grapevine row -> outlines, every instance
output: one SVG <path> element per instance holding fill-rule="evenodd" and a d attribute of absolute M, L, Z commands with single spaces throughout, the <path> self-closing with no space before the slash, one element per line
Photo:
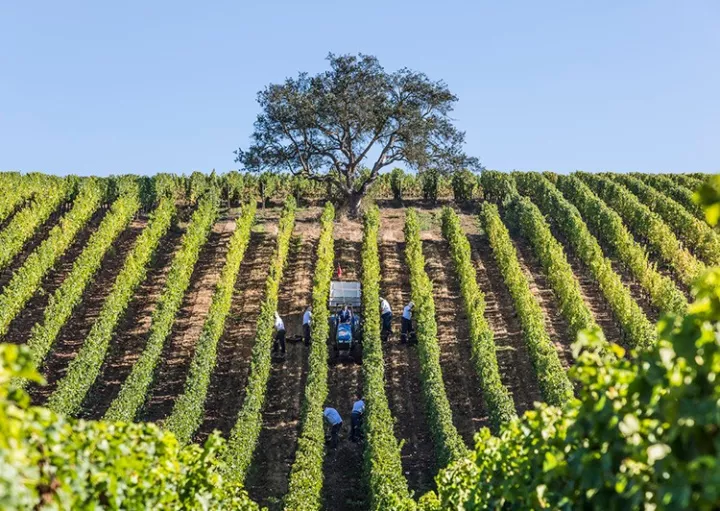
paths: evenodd
<path fill-rule="evenodd" d="M 66 180 L 52 176 L 47 176 L 40 174 L 33 174 L 22 176 L 18 173 L 4 173 L 0 175 L 0 187 L 3 191 L 0 195 L 0 223 L 4 222 L 15 210 L 34 194 L 40 191 L 44 191 L 49 188 L 62 187 L 66 186 Z"/>
<path fill-rule="evenodd" d="M 704 222 L 694 217 L 681 205 L 671 198 L 666 196 L 634 177 L 628 175 L 616 174 L 612 178 L 626 187 L 639 198 L 641 202 L 648 206 L 664 220 L 686 244 L 692 246 L 696 254 L 707 263 L 711 265 L 720 265 L 720 237 Z"/>
<path fill-rule="evenodd" d="M 682 282 L 689 286 L 704 269 L 705 265 L 697 259 L 684 248 L 672 231 L 662 220 L 659 215 L 653 212 L 624 187 L 606 177 L 582 172 L 577 174 L 598 196 L 621 216 L 626 224 L 638 238 L 647 240 L 649 247 L 674 269 Z"/>
<path fill-rule="evenodd" d="M 557 186 L 567 199 L 576 206 L 586 221 L 602 242 L 610 247 L 620 260 L 632 273 L 644 289 L 648 292 L 653 304 L 661 311 L 677 313 L 682 313 L 688 308 L 687 300 L 671 279 L 660 274 L 654 266 L 649 262 L 647 254 L 643 247 L 636 242 L 623 223 L 619 215 L 609 207 L 583 182 L 575 176 L 567 176 L 557 175 Z"/>
<path fill-rule="evenodd" d="M 458 215 L 450 207 L 444 207 L 442 214 L 442 232 L 449 244 L 456 272 L 459 277 L 461 292 L 466 313 L 469 323 L 469 335 L 473 362 L 480 381 L 482 392 L 490 418 L 491 429 L 498 432 L 500 425 L 508 422 L 516 417 L 513 400 L 508 390 L 503 384 L 500 376 L 493 333 L 485 317 L 485 296 L 478 286 L 476 272 L 471 259 L 471 248 L 467 238 L 462 229 Z"/>
<path fill-rule="evenodd" d="M 515 248 L 511 240 L 507 229 L 500 218 L 496 204 L 484 203 L 480 217 L 505 283 L 513 299 L 523 330 L 524 337 L 543 396 L 549 404 L 560 406 L 573 396 L 572 386 L 563 368 L 554 345 L 546 331 L 543 312 L 537 300 L 532 294 L 528 281 L 520 266 Z"/>
<path fill-rule="evenodd" d="M 635 347 L 647 347 L 655 342 L 655 330 L 639 306 L 612 267 L 610 260 L 605 257 L 597 240 L 589 231 L 577 209 L 568 202 L 551 182 L 540 174 L 528 173 L 519 173 L 515 175 L 517 185 L 522 193 L 529 196 L 545 214 L 551 217 L 585 265 L 591 270 L 614 314 L 626 334 L 628 343 Z"/>
<path fill-rule="evenodd" d="M 693 191 L 697 190 L 703 183 L 703 180 L 686 174 L 668 174 L 666 176 L 680 185 Z"/>
<path fill-rule="evenodd" d="M 69 247 L 79 232 L 87 223 L 100 205 L 102 198 L 103 192 L 100 182 L 94 178 L 84 181 L 71 209 L 50 232 L 48 236 L 28 257 L 23 264 L 14 274 L 0 296 L 0 336 L 7 334 L 10 323 L 22 309 L 27 302 L 35 293 L 40 285 L 42 280 L 58 259 Z"/>
<path fill-rule="evenodd" d="M 201 422 L 211 375 L 216 364 L 218 342 L 223 333 L 226 320 L 231 308 L 233 292 L 240 267 L 250 240 L 250 231 L 251 223 L 247 222 L 234 232 L 230 240 L 226 260 L 214 293 L 208 313 L 195 346 L 195 350 L 185 382 L 183 392 L 176 401 L 170 416 L 165 421 L 164 428 L 174 433 L 181 443 L 188 443 Z"/>
<path fill-rule="evenodd" d="M 208 193 L 200 202 L 190 221 L 188 228 L 182 239 L 180 248 L 174 257 L 161 295 L 152 316 L 149 336 L 142 353 L 133 366 L 130 374 L 122 386 L 118 395 L 111 404 L 105 416 L 107 420 L 132 421 L 143 404 L 152 381 L 166 340 L 170 333 L 201 251 L 207 240 L 218 214 L 218 206 L 216 198 Z M 237 229 L 249 229 L 254 217 L 254 208 L 248 206 L 238 224 Z"/>
<path fill-rule="evenodd" d="M 579 283 L 567 259 L 562 245 L 554 236 L 547 221 L 540 210 L 533 202 L 519 194 L 512 175 L 495 171 L 485 171 L 480 178 L 488 199 L 508 206 L 509 219 L 517 225 L 525 238 L 528 239 L 543 268 L 544 273 L 559 303 L 561 313 L 568 322 L 572 338 L 575 339 L 580 329 L 599 328 L 582 296 Z"/>
<path fill-rule="evenodd" d="M 385 390 L 385 369 L 380 332 L 380 317 L 377 313 L 380 294 L 380 265 L 378 251 L 379 210 L 374 206 L 366 212 L 364 219 L 364 232 L 362 250 L 362 295 L 364 315 L 363 334 L 363 382 L 364 396 L 367 406 L 364 423 L 366 440 L 365 445 L 365 471 L 370 493 L 370 509 L 379 511 L 386 509 L 413 509 L 415 505 L 411 497 L 403 470 L 401 458 L 401 447 L 395 437 L 393 429 L 394 420 L 390 410 Z"/>
<path fill-rule="evenodd" d="M 317 249 L 312 296 L 313 318 L 311 335 L 312 341 L 308 358 L 308 371 L 300 420 L 300 433 L 295 458 L 289 478 L 288 493 L 284 500 L 284 509 L 291 511 L 298 510 L 318 510 L 322 508 L 323 465 L 325 446 L 323 418 L 323 407 L 328 394 L 328 345 L 330 311 L 328 307 L 329 290 L 333 271 L 334 253 L 333 225 L 335 210 L 331 203 L 327 203 L 321 217 L 321 231 Z"/>
<path fill-rule="evenodd" d="M 0 174 L 0 187 L 3 192 L 0 196 L 0 223 L 5 221 L 27 197 L 28 186 L 26 186 L 27 180 L 18 173 L 4 173 Z"/>
<path fill-rule="evenodd" d="M 59 382 L 57 388 L 49 398 L 47 407 L 55 411 L 75 416 L 80 410 L 84 399 L 99 374 L 113 334 L 117 326 L 134 296 L 134 292 L 146 277 L 149 264 L 162 238 L 168 231 L 175 216 L 175 205 L 171 199 L 162 199 L 148 224 L 138 238 L 133 248 L 127 257 L 103 305 L 98 317 L 94 323 L 79 352 L 69 365 L 66 374 Z"/>
<path fill-rule="evenodd" d="M 97 230 L 90 238 L 86 246 L 74 263 L 71 271 L 61 285 L 49 299 L 42 321 L 34 326 L 27 344 L 30 349 L 35 366 L 39 367 L 55 341 L 60 331 L 70 317 L 75 307 L 80 303 L 84 291 L 100 267 L 104 256 L 120 234 L 130 222 L 140 206 L 137 189 L 120 197 L 112 204 L 110 212 L 105 216 Z"/>
<path fill-rule="evenodd" d="M 68 182 L 64 181 L 57 186 L 43 188 L 42 193 L 36 195 L 35 199 L 16 214 L 5 228 L 0 233 L 0 270 L 4 269 L 22 249 L 25 244 L 33 235 L 43 223 L 47 221 L 51 214 L 59 208 L 66 199 L 69 191 Z"/>
<path fill-rule="evenodd" d="M 278 306 L 278 295 L 289 251 L 291 237 L 295 221 L 295 200 L 290 196 L 286 201 L 283 212 L 279 222 L 276 246 L 265 283 L 265 297 L 257 322 L 256 330 L 244 400 L 235 425 L 231 431 L 225 458 L 229 470 L 228 477 L 238 481 L 244 481 L 249 466 L 262 428 L 262 415 L 271 368 L 271 351 L 273 340 L 275 317 Z"/>
<path fill-rule="evenodd" d="M 598 327 L 591 312 L 582 297 L 579 283 L 567 259 L 561 244 L 552 234 L 547 221 L 537 206 L 525 197 L 519 197 L 509 205 L 511 210 L 517 219 L 522 233 L 530 242 L 536 255 L 540 261 L 547 279 L 559 302 L 561 312 L 568 322 L 573 341 L 581 330 Z"/>
<path fill-rule="evenodd" d="M 633 176 L 641 180 L 645 183 L 651 186 L 657 190 L 667 195 L 680 204 L 689 212 L 698 219 L 705 222 L 705 215 L 702 209 L 693 199 L 693 191 L 665 176 L 654 174 L 633 174 Z"/>
<path fill-rule="evenodd" d="M 467 449 L 452 422 L 452 415 L 443 380 L 440 362 L 440 350 L 437 338 L 437 328 L 432 284 L 425 270 L 425 259 L 422 252 L 422 245 L 417 215 L 414 209 L 408 209 L 404 228 L 406 244 L 406 261 L 410 274 L 411 296 L 415 306 L 413 313 L 416 319 L 417 327 L 418 353 L 420 357 L 422 389 L 425 401 L 429 423 L 440 467 L 444 466 L 467 455 Z"/>

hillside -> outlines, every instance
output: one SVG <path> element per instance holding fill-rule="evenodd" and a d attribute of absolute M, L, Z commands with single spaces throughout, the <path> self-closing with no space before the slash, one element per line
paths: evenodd
<path fill-rule="evenodd" d="M 397 448 L 400 465 L 391 486 L 417 501 L 425 492 L 436 491 L 439 471 L 473 451 L 475 434 L 484 427 L 491 432 L 543 402 L 562 407 L 579 394 L 579 383 L 568 378 L 577 331 L 595 327 L 625 351 L 650 349 L 658 340 L 655 324 L 664 313 L 686 313 L 693 283 L 708 267 L 720 264 L 720 237 L 692 200 L 692 193 L 702 182 L 698 175 L 484 174 L 470 186 L 469 196 L 455 200 L 451 182 L 441 183 L 436 197 L 425 198 L 417 177 L 385 178 L 371 191 L 378 208 L 377 239 L 373 239 L 368 219 L 347 219 L 325 204 L 324 190 L 310 183 L 278 182 L 271 194 L 251 176 L 238 179 L 160 176 L 153 181 L 130 178 L 63 180 L 63 196 L 36 222 L 31 214 L 57 184 L 50 177 L 0 174 L 0 237 L 3 254 L 0 278 L 0 342 L 27 346 L 47 384 L 27 384 L 32 403 L 75 418 L 152 422 L 177 435 L 181 443 L 204 443 L 214 430 L 230 441 L 221 458 L 232 467 L 226 479 L 243 484 L 252 500 L 273 510 L 299 502 L 328 509 L 380 509 L 383 499 L 373 474 L 372 454 Z M 314 328 L 311 346 L 302 343 L 302 314 L 313 303 L 315 318 L 324 318 L 328 279 L 360 282 L 390 302 L 394 315 L 390 339 L 376 340 L 376 319 L 366 320 L 365 341 L 352 358 L 338 357 L 326 331 Z M 344 421 L 337 449 L 317 444 L 322 404 L 338 409 Z M 357 396 L 364 396 L 369 411 L 364 441 L 350 442 L 350 412 Z M 288 340 L 286 357 L 270 356 L 275 309 L 284 320 Z M 418 344 L 400 343 L 401 312 L 412 299 Z M 376 250 L 379 274 L 373 283 L 372 256 L 365 251 Z M 380 315 L 377 308 L 356 310 L 363 318 Z"/>

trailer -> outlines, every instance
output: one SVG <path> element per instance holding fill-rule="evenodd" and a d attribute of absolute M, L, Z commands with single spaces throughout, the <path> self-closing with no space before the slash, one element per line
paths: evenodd
<path fill-rule="evenodd" d="M 359 311 L 362 304 L 361 299 L 361 283 L 356 281 L 331 281 L 329 302 L 331 335 L 335 354 L 339 357 L 347 356 L 355 359 L 358 358 L 362 339 L 362 320 Z"/>

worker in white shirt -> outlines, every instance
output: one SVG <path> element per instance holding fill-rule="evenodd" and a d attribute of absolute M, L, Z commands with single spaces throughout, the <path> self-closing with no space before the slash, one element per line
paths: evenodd
<path fill-rule="evenodd" d="M 414 304 L 411 300 L 403 309 L 401 328 L 401 343 L 406 343 L 409 335 L 411 340 L 415 337 L 412 336 L 413 331 L 412 322 L 412 315 L 414 307 Z"/>
<path fill-rule="evenodd" d="M 274 327 L 276 332 L 272 350 L 275 354 L 278 350 L 278 345 L 281 353 L 284 356 L 286 352 L 286 344 L 285 340 L 286 334 L 284 323 L 277 311 L 275 313 L 275 323 Z"/>
<path fill-rule="evenodd" d="M 392 333 L 392 313 L 389 302 L 384 298 L 380 298 L 381 319 L 382 323 L 381 338 L 384 341 L 388 341 L 387 340 Z"/>
<path fill-rule="evenodd" d="M 304 341 L 306 346 L 310 346 L 311 336 L 312 310 L 312 306 L 308 306 L 306 310 L 303 315 L 303 320 L 302 324 Z"/>
<path fill-rule="evenodd" d="M 338 435 L 342 427 L 343 423 L 342 418 L 335 408 L 326 407 L 323 413 L 324 419 L 327 424 L 330 428 L 330 442 L 332 448 L 336 448 L 338 443 Z"/>
<path fill-rule="evenodd" d="M 360 439 L 362 435 L 361 426 L 362 428 L 362 420 L 365 410 L 365 405 L 364 400 L 361 395 L 358 395 L 358 398 L 353 405 L 351 416 L 351 433 L 350 437 L 351 441 L 356 441 Z"/>

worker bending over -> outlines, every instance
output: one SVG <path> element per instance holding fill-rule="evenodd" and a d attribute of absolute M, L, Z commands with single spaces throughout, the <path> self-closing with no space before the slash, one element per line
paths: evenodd
<path fill-rule="evenodd" d="M 303 315 L 303 321 L 302 325 L 304 341 L 306 346 L 310 346 L 311 336 L 312 310 L 312 306 L 308 306 L 306 310 Z"/>
<path fill-rule="evenodd" d="M 389 302 L 385 299 L 381 297 L 380 299 L 381 319 L 382 323 L 381 338 L 384 341 L 388 341 L 387 340 L 392 333 L 392 313 Z"/>
<path fill-rule="evenodd" d="M 275 322 L 274 327 L 276 332 L 274 340 L 272 352 L 275 353 L 278 351 L 278 345 L 280 348 L 280 353 L 284 356 L 286 352 L 286 344 L 285 340 L 286 334 L 284 323 L 277 311 L 275 313 Z"/>
<path fill-rule="evenodd" d="M 326 407 L 323 413 L 324 419 L 327 424 L 330 428 L 330 442 L 332 448 L 336 448 L 338 443 L 338 436 L 343 424 L 342 418 L 336 409 L 330 407 Z"/>
<path fill-rule="evenodd" d="M 413 333 L 412 320 L 412 315 L 414 307 L 414 304 L 411 300 L 403 309 L 401 328 L 401 343 L 406 343 L 409 337 L 411 341 L 414 339 Z"/>
<path fill-rule="evenodd" d="M 357 400 L 353 405 L 351 416 L 351 432 L 350 439 L 354 442 L 361 439 L 362 435 L 362 421 L 364 414 L 365 410 L 365 406 L 364 399 L 359 395 Z"/>

